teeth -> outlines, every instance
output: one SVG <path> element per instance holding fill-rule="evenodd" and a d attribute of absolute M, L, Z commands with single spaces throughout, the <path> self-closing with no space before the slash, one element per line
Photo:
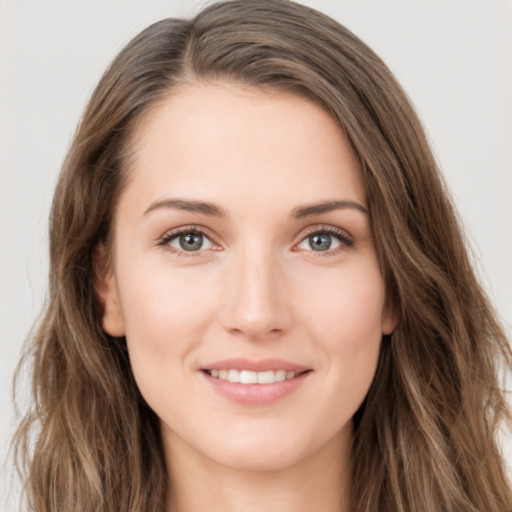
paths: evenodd
<path fill-rule="evenodd" d="M 235 383 L 240 382 L 240 371 L 235 369 L 231 369 L 227 371 L 227 381 Z"/>
<path fill-rule="evenodd" d="M 254 384 L 258 383 L 258 376 L 257 372 L 252 371 L 242 370 L 240 373 L 240 378 L 239 382 L 245 384 Z"/>
<path fill-rule="evenodd" d="M 284 370 L 279 370 L 275 372 L 275 381 L 278 382 L 286 380 L 286 373 L 288 373 Z"/>
<path fill-rule="evenodd" d="M 208 373 L 213 377 L 228 381 L 233 383 L 252 384 L 272 384 L 276 382 L 281 382 L 285 380 L 293 379 L 298 373 L 294 371 L 278 370 L 275 371 L 271 370 L 259 372 L 245 370 L 229 369 L 227 370 L 209 370 Z"/>
<path fill-rule="evenodd" d="M 258 383 L 261 384 L 270 384 L 275 382 L 275 372 L 273 371 L 266 371 L 264 372 L 259 372 L 257 373 Z"/>

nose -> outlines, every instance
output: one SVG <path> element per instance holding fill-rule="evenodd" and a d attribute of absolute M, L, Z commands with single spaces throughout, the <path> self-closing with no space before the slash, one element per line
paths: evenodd
<path fill-rule="evenodd" d="M 221 319 L 224 328 L 232 334 L 243 336 L 253 341 L 274 338 L 289 330 L 292 324 L 292 317 L 290 297 L 286 292 L 283 273 L 272 254 L 261 252 L 249 254 L 248 251 L 241 255 L 231 264 L 224 282 Z"/>

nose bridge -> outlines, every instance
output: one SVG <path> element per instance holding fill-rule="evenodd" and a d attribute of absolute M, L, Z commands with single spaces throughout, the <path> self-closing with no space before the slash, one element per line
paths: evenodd
<path fill-rule="evenodd" d="M 266 246 L 253 241 L 234 255 L 230 263 L 226 282 L 224 320 L 225 328 L 233 332 L 241 332 L 252 338 L 257 338 L 273 333 L 283 332 L 289 327 L 291 319 L 290 305 L 286 299 L 284 276 L 276 256 L 267 242 Z"/>

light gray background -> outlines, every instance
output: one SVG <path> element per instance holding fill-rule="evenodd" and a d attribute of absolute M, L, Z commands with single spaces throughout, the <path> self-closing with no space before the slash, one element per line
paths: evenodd
<path fill-rule="evenodd" d="M 47 274 L 47 248 L 46 235 L 48 211 L 59 167 L 86 100 L 107 64 L 128 40 L 153 21 L 170 16 L 191 16 L 206 2 L 179 0 L 113 0 L 79 1 L 1 0 L 0 5 L 0 417 L 0 465 L 4 460 L 14 424 L 14 415 L 10 397 L 12 374 L 23 342 L 41 306 L 45 293 Z M 363 38 L 389 65 L 410 95 L 422 118 L 454 196 L 472 243 L 480 275 L 510 333 L 512 322 L 512 70 L 512 2 L 508 0 L 320 0 L 303 2 L 331 15 Z M 0 476 L 0 503 L 5 503 L 9 470 L 9 463 Z M 505 444 L 512 460 L 510 438 Z M 13 500 L 5 510 L 15 510 Z"/>

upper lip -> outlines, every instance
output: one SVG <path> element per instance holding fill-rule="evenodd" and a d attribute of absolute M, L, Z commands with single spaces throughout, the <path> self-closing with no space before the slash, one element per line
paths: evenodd
<path fill-rule="evenodd" d="M 235 358 L 231 358 L 213 362 L 202 367 L 203 370 L 223 370 L 234 369 L 260 372 L 272 370 L 282 370 L 300 372 L 306 371 L 311 368 L 288 361 L 279 359 L 257 359 Z"/>

